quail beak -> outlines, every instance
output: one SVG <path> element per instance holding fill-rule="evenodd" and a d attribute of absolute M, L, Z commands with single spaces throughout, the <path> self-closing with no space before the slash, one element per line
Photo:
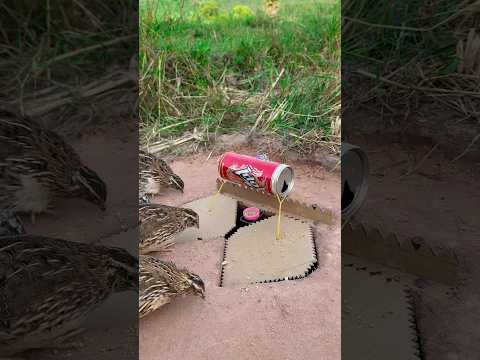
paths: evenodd
<path fill-rule="evenodd" d="M 183 184 L 179 183 L 175 177 L 171 177 L 170 179 L 170 183 L 173 184 L 174 187 L 181 192 L 184 193 Z"/>

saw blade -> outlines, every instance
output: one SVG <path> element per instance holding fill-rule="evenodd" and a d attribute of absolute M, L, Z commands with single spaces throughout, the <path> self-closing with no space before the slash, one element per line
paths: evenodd
<path fill-rule="evenodd" d="M 222 192 L 231 196 L 247 205 L 260 205 L 264 208 L 276 213 L 278 210 L 278 201 L 275 196 L 259 190 L 255 190 L 243 185 L 226 182 L 223 185 Z M 330 225 L 334 223 L 334 215 L 331 210 L 323 208 L 316 204 L 308 205 L 300 201 L 287 197 L 282 206 L 282 212 L 292 216 L 298 218 L 321 222 Z M 222 182 L 217 178 L 217 189 L 221 187 Z"/>
<path fill-rule="evenodd" d="M 434 248 L 428 245 L 425 240 L 419 237 L 410 239 L 405 241 L 399 241 L 398 237 L 394 234 L 385 234 L 378 229 L 370 227 L 364 224 L 349 222 L 342 227 L 342 253 L 348 254 L 403 271 L 427 279 L 450 285 L 455 285 L 458 279 L 458 268 L 459 262 L 456 253 L 450 249 L 444 248 Z"/>

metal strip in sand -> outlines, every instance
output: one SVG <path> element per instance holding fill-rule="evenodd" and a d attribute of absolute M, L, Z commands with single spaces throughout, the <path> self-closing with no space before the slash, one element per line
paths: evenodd
<path fill-rule="evenodd" d="M 214 195 L 196 200 L 182 205 L 182 207 L 191 209 L 197 212 L 199 216 L 199 229 L 195 228 L 188 228 L 179 234 L 175 238 L 176 243 L 195 240 L 206 240 L 225 236 L 230 231 L 236 226 L 237 206 L 237 201 L 229 197 L 220 194 L 214 199 Z"/>
<path fill-rule="evenodd" d="M 342 359 L 367 359 L 420 360 L 420 349 L 417 341 L 418 335 L 415 328 L 415 322 L 409 299 L 407 288 L 401 283 L 393 281 L 387 282 L 382 276 L 372 276 L 362 262 L 349 267 L 342 267 Z"/>
<path fill-rule="evenodd" d="M 311 226 L 305 222 L 287 217 L 282 217 L 281 228 L 281 239 L 277 240 L 275 236 L 275 232 L 277 221 L 277 216 L 273 216 L 260 222 L 241 228 L 226 241 L 225 263 L 222 276 L 222 286 L 230 287 L 247 285 L 253 283 L 274 281 L 304 277 L 313 267 L 317 261 Z"/>

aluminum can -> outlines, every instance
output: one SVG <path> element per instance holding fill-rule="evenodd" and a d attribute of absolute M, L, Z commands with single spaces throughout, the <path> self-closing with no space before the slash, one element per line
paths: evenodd
<path fill-rule="evenodd" d="M 342 208 L 341 212 L 342 218 L 342 223 L 348 222 L 361 207 L 365 200 L 368 189 L 369 163 L 367 155 L 360 147 L 343 142 L 341 149 L 342 183 Z M 346 190 L 347 188 L 348 190 L 348 195 Z M 347 197 L 349 198 L 347 202 Z"/>
<path fill-rule="evenodd" d="M 218 164 L 218 171 L 220 178 L 226 181 L 245 185 L 251 188 L 259 190 L 268 193 L 285 197 L 290 193 L 294 185 L 294 174 L 293 170 L 290 166 L 276 162 L 259 159 L 255 157 L 239 154 L 232 152 L 227 152 L 220 157 Z"/>

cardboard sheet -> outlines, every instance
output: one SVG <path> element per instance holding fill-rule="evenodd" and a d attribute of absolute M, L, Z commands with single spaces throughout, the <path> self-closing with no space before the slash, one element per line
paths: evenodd
<path fill-rule="evenodd" d="M 200 229 L 194 228 L 189 228 L 178 234 L 175 240 L 177 242 L 182 242 L 196 240 L 206 240 L 216 238 L 220 236 L 224 236 L 235 227 L 236 223 L 237 207 L 237 201 L 229 197 L 220 194 L 214 199 L 214 195 L 196 200 L 181 206 L 195 210 L 199 216 Z"/>
<path fill-rule="evenodd" d="M 342 267 L 342 339 L 342 358 L 347 360 L 362 359 L 419 360 L 419 351 L 416 332 L 414 324 L 414 318 L 405 285 L 399 282 L 393 281 L 387 282 L 383 276 L 373 276 L 357 258 L 357 262 L 354 266 Z"/>
<path fill-rule="evenodd" d="M 225 258 L 222 277 L 222 286 L 240 286 L 258 282 L 283 280 L 287 278 L 292 279 L 304 277 L 317 261 L 311 226 L 306 222 L 287 217 L 282 217 L 281 230 L 281 239 L 277 240 L 275 234 L 277 215 L 257 223 L 241 228 L 226 241 Z"/>

